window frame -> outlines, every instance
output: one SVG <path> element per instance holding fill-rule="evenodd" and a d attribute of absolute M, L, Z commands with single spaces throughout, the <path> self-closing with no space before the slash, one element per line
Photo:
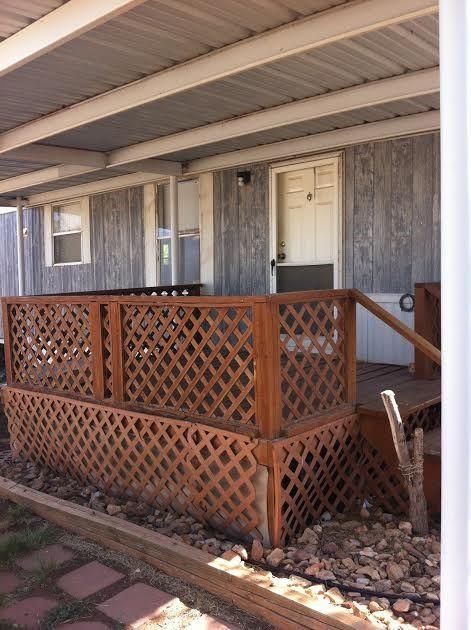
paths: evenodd
<path fill-rule="evenodd" d="M 61 267 L 87 264 L 91 262 L 90 239 L 90 222 L 89 197 L 80 197 L 82 198 L 69 199 L 48 204 L 44 208 L 44 224 L 45 246 L 45 263 L 47 267 Z M 81 233 L 81 260 L 72 262 L 56 262 L 54 256 L 54 241 L 57 236 L 73 234 Z M 78 205 L 80 209 L 81 223 L 81 229 L 62 232 L 54 232 L 53 223 L 54 209 L 60 206 L 68 206 L 71 205 Z"/>

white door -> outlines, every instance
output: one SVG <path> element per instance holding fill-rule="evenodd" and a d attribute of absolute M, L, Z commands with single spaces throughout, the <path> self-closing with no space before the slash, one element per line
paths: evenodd
<path fill-rule="evenodd" d="M 338 157 L 311 162 L 303 168 L 296 167 L 275 169 L 276 205 L 276 222 L 275 237 L 272 265 L 272 271 L 276 270 L 276 288 L 277 292 L 301 290 L 338 288 L 338 208 L 339 204 Z"/>

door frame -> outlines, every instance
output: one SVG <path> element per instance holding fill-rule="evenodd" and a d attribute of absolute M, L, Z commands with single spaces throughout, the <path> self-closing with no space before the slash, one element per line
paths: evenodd
<path fill-rule="evenodd" d="M 336 241 L 334 245 L 338 255 L 334 258 L 334 289 L 343 288 L 343 218 L 344 214 L 343 201 L 344 196 L 343 191 L 343 151 L 337 151 L 301 158 L 295 158 L 285 161 L 272 164 L 269 167 L 269 257 L 270 268 L 269 283 L 271 293 L 276 293 L 276 274 L 271 274 L 271 260 L 277 260 L 278 195 L 277 176 L 281 173 L 319 166 L 333 162 L 336 168 L 337 196 L 337 211 L 334 215 L 334 233 Z"/>

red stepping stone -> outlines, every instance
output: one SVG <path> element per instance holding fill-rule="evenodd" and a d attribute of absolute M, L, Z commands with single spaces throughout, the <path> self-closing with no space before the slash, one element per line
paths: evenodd
<path fill-rule="evenodd" d="M 73 559 L 74 557 L 73 553 L 59 544 L 54 544 L 45 547 L 39 550 L 35 551 L 16 562 L 18 566 L 25 570 L 30 571 L 43 567 L 54 565 L 60 565 Z"/>
<path fill-rule="evenodd" d="M 223 620 L 205 614 L 195 621 L 189 626 L 188 630 L 241 630 L 240 626 L 238 626 L 224 622 Z"/>
<path fill-rule="evenodd" d="M 178 598 L 142 583 L 138 583 L 121 592 L 97 606 L 99 610 L 109 617 L 123 624 L 136 628 L 148 621 L 159 617 L 172 602 L 178 601 Z"/>
<path fill-rule="evenodd" d="M 15 574 L 11 572 L 3 572 L 3 570 L 0 574 L 0 594 L 6 594 L 14 592 L 21 584 L 21 579 Z"/>
<path fill-rule="evenodd" d="M 124 578 L 124 575 L 104 565 L 97 561 L 93 561 L 65 575 L 59 579 L 57 583 L 59 587 L 73 597 L 79 599 L 83 599 L 107 587 Z"/>
<path fill-rule="evenodd" d="M 57 601 L 51 598 L 41 597 L 30 597 L 14 603 L 13 603 L 0 611 L 0 620 L 7 621 L 20 627 L 31 629 L 39 628 L 41 620 L 49 610 L 53 609 L 58 605 Z"/>
<path fill-rule="evenodd" d="M 81 621 L 77 622 L 73 622 L 66 624 L 59 625 L 56 630 L 110 630 L 108 626 L 103 623 L 99 621 Z"/>

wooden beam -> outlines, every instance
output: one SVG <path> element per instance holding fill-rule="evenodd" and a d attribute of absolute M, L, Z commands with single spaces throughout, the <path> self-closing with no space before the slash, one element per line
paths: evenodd
<path fill-rule="evenodd" d="M 346 612 L 340 607 L 329 605 L 288 587 L 278 588 L 271 586 L 271 579 L 241 564 L 235 565 L 183 543 L 137 525 L 43 493 L 4 478 L 0 476 L 0 496 L 26 507 L 42 517 L 66 529 L 105 546 L 146 562 L 167 574 L 197 585 L 211 593 L 228 601 L 282 630 L 308 629 L 313 630 L 368 630 L 372 628 L 371 624 Z"/>
<path fill-rule="evenodd" d="M 112 151 L 109 157 L 110 164 L 119 165 L 134 161 L 222 141 L 233 138 L 354 110 L 438 92 L 439 88 L 439 68 L 435 67 L 430 69 L 414 72 L 408 74 L 376 81 L 318 96 L 308 98 L 234 118 L 139 143 Z"/>
<path fill-rule="evenodd" d="M 0 77 L 55 49 L 59 46 L 75 38 L 124 12 L 129 10 L 142 3 L 145 0 L 108 0 L 104 2 L 98 2 L 94 0 L 70 0 L 64 4 L 1 42 L 0 47 Z"/>
<path fill-rule="evenodd" d="M 69 164 L 87 166 L 93 166 L 99 168 L 104 168 L 108 163 L 108 158 L 107 154 L 102 152 L 37 144 L 32 144 L 12 151 L 8 153 L 8 159 L 19 160 L 48 164 Z"/>
<path fill-rule="evenodd" d="M 187 90 L 272 62 L 399 23 L 438 12 L 438 0 L 356 0 L 271 30 L 220 49 L 81 102 L 0 134 L 0 152 L 5 152 L 78 127 Z"/>
<path fill-rule="evenodd" d="M 0 181 L 0 194 L 13 192 L 35 186 L 52 182 L 97 170 L 96 167 L 71 165 L 59 165 L 20 175 Z"/>
<path fill-rule="evenodd" d="M 274 160 L 296 156 L 315 153 L 360 143 L 427 132 L 439 129 L 440 125 L 440 111 L 431 111 L 422 113 L 399 117 L 382 121 L 364 124 L 283 141 L 189 161 L 183 172 L 187 174 L 193 174 L 234 167 L 240 165 Z"/>
<path fill-rule="evenodd" d="M 182 166 L 180 162 L 152 158 L 133 161 L 125 165 L 126 167 L 137 172 L 141 172 L 154 173 L 159 175 L 178 176 L 182 174 Z M 108 161 L 107 168 L 112 168 L 119 165 L 114 163 L 110 158 Z"/>

